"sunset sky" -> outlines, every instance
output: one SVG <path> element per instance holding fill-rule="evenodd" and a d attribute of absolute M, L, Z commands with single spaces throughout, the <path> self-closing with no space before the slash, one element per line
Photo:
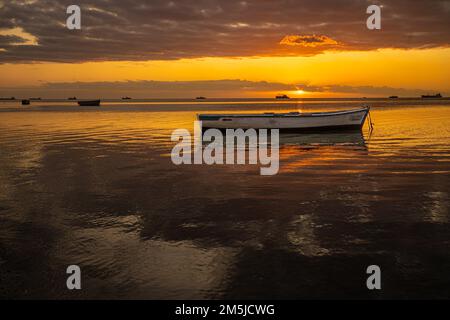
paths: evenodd
<path fill-rule="evenodd" d="M 426 93 L 450 94 L 450 1 L 418 1 L 413 0 L 381 1 L 345 0 L 341 1 L 259 0 L 235 1 L 229 0 L 141 1 L 90 0 L 86 1 L 23 0 L 0 1 L 0 96 L 64 98 L 69 96 L 115 98 L 127 95 L 137 98 L 187 98 L 203 95 L 210 97 L 271 97 L 278 93 L 287 93 L 295 97 L 308 97 L 415 96 Z M 371 4 L 382 5 L 382 30 L 368 30 L 366 26 L 366 8 Z M 70 4 L 78 4 L 82 9 L 81 30 L 68 30 L 65 25 L 67 16 L 66 9 Z"/>

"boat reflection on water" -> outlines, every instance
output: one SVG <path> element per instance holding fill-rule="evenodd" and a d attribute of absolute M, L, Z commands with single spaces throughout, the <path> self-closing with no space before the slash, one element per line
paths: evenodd
<path fill-rule="evenodd" d="M 339 131 L 341 132 L 319 133 L 279 133 L 279 145 L 281 149 L 284 146 L 355 146 L 366 147 L 366 142 L 362 131 L 349 131 L 345 132 Z M 202 142 L 203 146 L 209 145 L 212 142 L 206 141 L 203 137 Z M 249 143 L 249 139 L 246 135 L 246 147 Z M 225 147 L 226 143 L 226 139 L 224 136 L 222 139 Z M 270 129 L 267 135 L 270 144 Z M 225 135 L 227 133 L 221 132 Z M 236 138 L 235 140 L 235 146 L 236 144 Z M 214 138 L 212 140 L 214 143 Z"/>
<path fill-rule="evenodd" d="M 218 151 L 228 158 L 232 152 L 243 152 L 245 166 L 227 166 L 227 171 L 234 172 L 240 172 L 245 171 L 252 172 L 261 166 L 255 166 L 250 164 L 250 156 L 260 155 L 261 149 L 267 146 L 267 155 L 271 157 L 271 160 L 279 162 L 279 169 L 276 173 L 286 173 L 291 174 L 295 172 L 303 175 L 306 171 L 310 174 L 320 176 L 321 172 L 325 169 L 334 174 L 344 174 L 362 172 L 368 170 L 364 164 L 367 160 L 369 153 L 365 138 L 362 131 L 338 131 L 340 132 L 320 133 L 280 133 L 278 150 L 270 143 L 270 133 L 268 133 L 268 142 L 266 146 L 264 143 L 253 145 L 248 137 L 245 139 L 245 145 L 235 139 L 234 144 L 227 144 L 225 136 L 223 139 L 223 149 L 218 149 Z M 209 139 L 203 139 L 203 150 L 210 149 L 209 144 L 214 142 L 204 141 Z M 277 150 L 278 156 L 278 160 L 274 160 L 273 155 L 274 150 Z M 354 161 L 361 165 L 355 166 Z M 224 161 L 219 155 L 220 161 Z"/>
<path fill-rule="evenodd" d="M 366 144 L 363 133 L 360 131 L 354 131 L 350 132 L 337 132 L 333 133 L 301 134 L 280 134 L 280 147 L 286 145 L 296 145 L 303 146 L 301 145 L 320 146 L 357 146 L 366 147 Z"/>
<path fill-rule="evenodd" d="M 363 168 L 358 169 L 351 163 L 364 163 L 368 154 L 367 144 L 362 131 L 355 131 L 351 132 L 340 132 L 321 134 L 280 134 L 279 156 L 280 162 L 280 173 L 293 173 L 295 172 L 304 174 L 305 170 L 314 176 L 318 175 L 318 177 L 324 168 L 331 174 L 346 174 L 350 172 L 356 172 Z"/>

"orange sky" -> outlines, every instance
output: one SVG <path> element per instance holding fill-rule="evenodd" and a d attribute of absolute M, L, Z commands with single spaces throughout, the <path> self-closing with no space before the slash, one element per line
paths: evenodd
<path fill-rule="evenodd" d="M 38 1 L 19 0 L 5 2 L 0 0 L 0 96 L 57 98 L 78 97 L 119 98 L 125 95 L 135 98 L 190 98 L 200 95 L 210 97 L 272 97 L 280 92 L 295 97 L 369 97 L 394 95 L 411 97 L 439 93 L 450 97 L 450 31 L 445 27 L 450 11 L 447 0 L 416 1 L 377 0 L 370 4 L 379 5 L 380 29 L 374 30 L 367 27 L 367 1 L 355 0 L 330 1 L 321 0 L 290 1 L 276 0 L 267 1 L 255 0 L 207 0 L 159 1 L 93 0 L 80 4 L 80 30 L 67 29 L 67 4 L 58 0 Z"/>
<path fill-rule="evenodd" d="M 385 49 L 373 51 L 328 52 L 310 57 L 263 57 L 186 59 L 158 61 L 130 62 L 126 61 L 110 62 L 10 64 L 0 65 L 0 87 L 34 87 L 50 82 L 90 82 L 142 80 L 173 81 L 236 79 L 255 81 L 265 81 L 288 84 L 306 84 L 312 86 L 344 85 L 357 87 L 366 86 L 418 89 L 443 92 L 450 92 L 450 48 L 437 48 L 424 50 Z M 309 92 L 305 90 L 289 93 L 294 96 L 310 97 L 317 96 L 356 96 L 352 93 L 328 92 Z M 235 92 L 236 96 L 244 95 L 257 96 L 272 95 L 272 92 Z M 222 96 L 229 95 L 224 92 Z M 214 93 L 220 96 L 220 92 Z M 365 94 L 362 92 L 355 95 Z"/>

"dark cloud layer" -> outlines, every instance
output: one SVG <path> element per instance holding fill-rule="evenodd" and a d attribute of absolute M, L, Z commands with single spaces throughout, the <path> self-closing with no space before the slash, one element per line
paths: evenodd
<path fill-rule="evenodd" d="M 20 97 L 27 97 L 36 96 L 50 98 L 66 98 L 70 96 L 74 96 L 88 98 L 119 98 L 123 96 L 131 96 L 134 98 L 192 98 L 197 96 L 220 97 L 229 97 L 252 96 L 258 93 L 272 92 L 270 91 L 280 92 L 296 90 L 296 85 L 272 82 L 260 81 L 248 81 L 236 79 L 225 79 L 223 80 L 181 81 L 115 81 L 93 82 L 57 82 L 45 83 L 41 85 L 28 87 L 0 88 L 0 97 L 7 97 L 11 96 Z"/>
<path fill-rule="evenodd" d="M 300 90 L 306 91 L 310 93 L 336 93 L 344 95 L 365 95 L 383 97 L 394 95 L 405 97 L 412 97 L 424 94 L 430 94 L 430 90 L 416 89 L 397 88 L 386 86 L 359 86 L 339 85 L 333 84 L 331 85 L 317 86 L 305 84 L 297 84 L 296 87 Z M 443 93 L 446 95 L 448 93 Z"/>
<path fill-rule="evenodd" d="M 334 85 L 316 86 L 305 84 L 287 84 L 274 82 L 225 79 L 226 80 L 180 81 L 132 81 L 78 82 L 63 82 L 45 83 L 39 86 L 7 88 L 0 88 L 0 97 L 32 97 L 55 98 L 66 98 L 74 95 L 80 98 L 119 98 L 123 96 L 131 96 L 135 98 L 193 98 L 197 96 L 205 96 L 213 98 L 228 97 L 251 97 L 260 96 L 273 97 L 274 92 L 285 93 L 301 89 L 310 93 L 336 93 L 345 96 L 371 96 L 386 97 L 392 95 L 398 95 L 404 97 L 412 97 L 430 93 L 424 90 L 387 87 Z M 440 92 L 448 97 L 449 92 Z"/>
<path fill-rule="evenodd" d="M 369 50 L 381 48 L 427 48 L 448 45 L 450 36 L 450 0 L 395 0 L 387 1 L 343 0 L 210 0 L 150 0 L 88 0 L 66 1 L 44 0 L 35 1 L 25 0 L 6 1 L 0 0 L 0 28 L 9 29 L 18 27 L 37 38 L 39 45 L 17 45 L 21 40 L 16 37 L 4 35 L 0 38 L 0 62 L 21 62 L 44 61 L 76 62 L 83 61 L 173 59 L 199 57 L 230 57 L 264 55 L 313 55 L 329 49 L 342 50 Z M 376 3 L 383 4 L 382 15 L 382 30 L 370 31 L 366 29 L 366 6 Z M 67 5 L 78 4 L 82 10 L 82 31 L 72 31 L 65 28 Z M 299 45 L 284 45 L 279 43 L 289 34 L 307 41 L 299 41 Z M 311 39 L 333 39 L 324 46 L 301 45 Z"/>

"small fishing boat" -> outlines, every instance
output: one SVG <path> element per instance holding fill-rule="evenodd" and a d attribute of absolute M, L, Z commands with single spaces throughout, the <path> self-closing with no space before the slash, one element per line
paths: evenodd
<path fill-rule="evenodd" d="M 204 100 L 207 98 L 203 96 L 199 96 L 195 98 L 197 99 L 195 100 Z"/>
<path fill-rule="evenodd" d="M 277 95 L 275 98 L 278 100 L 287 100 L 291 98 L 285 94 L 281 94 L 283 95 Z"/>
<path fill-rule="evenodd" d="M 100 106 L 100 100 L 85 100 L 83 101 L 78 101 L 79 106 Z"/>
<path fill-rule="evenodd" d="M 69 97 L 68 100 L 76 100 L 78 99 L 74 96 L 75 97 Z"/>
<path fill-rule="evenodd" d="M 23 99 L 21 102 L 22 105 L 30 105 L 30 100 L 28 99 Z"/>
<path fill-rule="evenodd" d="M 223 129 L 279 129 L 282 131 L 310 131 L 315 132 L 341 130 L 361 130 L 369 113 L 370 107 L 365 107 L 360 109 L 328 112 L 298 113 L 300 112 L 280 113 L 248 114 L 198 114 L 198 120 L 202 122 L 202 129 L 205 130 L 210 128 Z"/>
<path fill-rule="evenodd" d="M 122 97 L 122 100 L 131 100 L 132 98 L 127 96 L 126 97 Z"/>

